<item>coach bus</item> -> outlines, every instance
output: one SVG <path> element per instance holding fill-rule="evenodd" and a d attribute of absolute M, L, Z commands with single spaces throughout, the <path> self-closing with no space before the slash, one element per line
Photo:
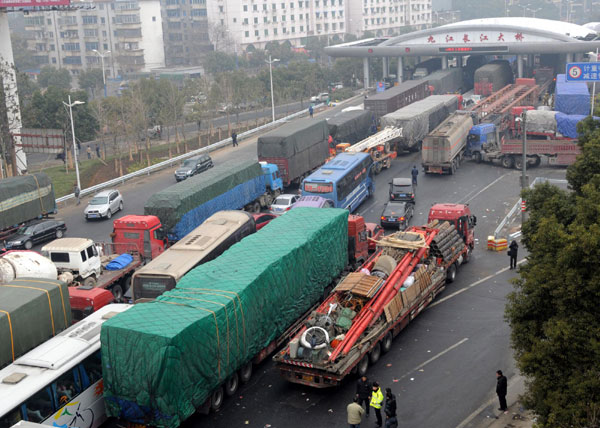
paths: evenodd
<path fill-rule="evenodd" d="M 234 244 L 250 234 L 256 231 L 255 221 L 251 214 L 244 211 L 218 211 L 207 219 L 199 226 L 160 255 L 134 273 L 132 280 L 132 295 L 134 303 L 149 301 L 154 299 L 165 292 L 174 288 L 179 280 L 192 269 L 217 257 Z"/>
<path fill-rule="evenodd" d="M 98 428 L 106 419 L 106 415 L 103 396 L 102 370 L 100 354 L 100 331 L 102 323 L 113 316 L 130 308 L 128 304 L 109 304 L 30 351 L 0 371 L 0 428 L 9 428 L 21 420 L 56 427 Z"/>
<path fill-rule="evenodd" d="M 339 154 L 316 171 L 304 179 L 302 183 L 302 196 L 320 196 L 332 200 L 335 207 L 347 209 L 353 213 L 365 199 L 374 194 L 375 186 L 372 169 L 373 162 L 370 154 L 362 152 L 358 153 L 351 153 L 345 152 Z"/>

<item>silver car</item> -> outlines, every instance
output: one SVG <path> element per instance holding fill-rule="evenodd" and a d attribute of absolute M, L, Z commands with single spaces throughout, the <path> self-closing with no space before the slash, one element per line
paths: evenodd
<path fill-rule="evenodd" d="M 84 213 L 86 220 L 97 218 L 105 218 L 110 219 L 114 213 L 123 209 L 123 200 L 122 196 L 118 190 L 112 189 L 103 191 L 95 195 L 85 208 Z"/>

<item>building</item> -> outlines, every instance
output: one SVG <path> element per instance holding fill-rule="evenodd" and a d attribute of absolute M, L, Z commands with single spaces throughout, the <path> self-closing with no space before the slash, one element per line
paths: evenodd
<path fill-rule="evenodd" d="M 350 0 L 349 11 L 349 32 L 356 35 L 361 36 L 368 32 L 372 33 L 377 37 L 392 35 L 397 33 L 401 27 L 412 27 L 415 29 L 422 29 L 432 24 L 432 4 L 431 0 L 354 0 Z"/>

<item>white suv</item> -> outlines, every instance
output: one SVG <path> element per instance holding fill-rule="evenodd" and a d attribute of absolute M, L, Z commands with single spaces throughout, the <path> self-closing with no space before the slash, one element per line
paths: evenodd
<path fill-rule="evenodd" d="M 95 195 L 93 198 L 88 204 L 84 211 L 85 218 L 88 220 L 95 218 L 105 218 L 110 219 L 114 213 L 123 209 L 123 198 L 119 191 L 114 189 L 110 189 L 101 192 Z"/>

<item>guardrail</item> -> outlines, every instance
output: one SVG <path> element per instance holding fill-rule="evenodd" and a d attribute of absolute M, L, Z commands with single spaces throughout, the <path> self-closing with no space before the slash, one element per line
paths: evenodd
<path fill-rule="evenodd" d="M 494 232 L 494 237 L 498 238 L 503 228 L 511 221 L 513 216 L 518 212 L 519 212 L 522 201 L 522 198 L 519 199 L 509 212 L 500 223 Z M 549 182 L 555 184 L 568 184 L 567 180 L 561 179 L 554 179 L 542 177 L 536 177 L 533 181 L 528 187 L 532 188 L 537 184 L 544 182 Z M 512 234 L 508 235 L 508 239 L 514 239 L 522 235 L 520 230 Z"/>
<path fill-rule="evenodd" d="M 100 190 L 120 184 L 124 184 L 124 182 L 140 176 L 147 175 L 153 172 L 169 167 L 186 159 L 197 155 L 216 150 L 223 147 L 232 142 L 230 137 L 213 144 L 178 156 L 170 159 L 122 176 L 81 190 L 80 196 L 92 194 Z M 251 136 L 257 133 L 276 126 L 288 121 L 308 114 L 308 109 L 304 109 L 300 111 L 279 119 L 249 130 L 238 135 L 238 140 L 242 140 Z M 57 204 L 65 202 L 76 197 L 72 193 L 56 199 Z M 324 106 L 324 104 L 319 104 L 314 106 L 315 110 Z"/>

